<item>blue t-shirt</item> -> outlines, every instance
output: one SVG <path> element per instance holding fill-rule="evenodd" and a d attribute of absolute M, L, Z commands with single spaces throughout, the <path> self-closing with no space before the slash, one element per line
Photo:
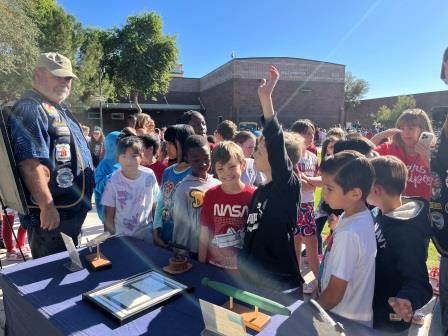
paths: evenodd
<path fill-rule="evenodd" d="M 172 237 L 174 224 L 173 220 L 174 194 L 177 185 L 183 178 L 191 173 L 191 167 L 189 167 L 180 172 L 176 171 L 175 168 L 178 165 L 176 164 L 165 169 L 162 178 L 162 182 L 159 197 L 157 204 L 153 226 L 154 229 L 161 228 L 161 239 L 165 242 L 172 241 Z"/>
<path fill-rule="evenodd" d="M 17 163 L 27 159 L 37 159 L 50 170 L 50 177 L 49 188 L 56 206 L 60 212 L 74 213 L 79 212 L 86 212 L 91 209 L 90 201 L 94 186 L 93 167 L 91 155 L 87 143 L 80 126 L 66 106 L 62 104 L 53 104 L 34 91 L 27 91 L 13 108 L 9 120 L 10 131 L 14 156 Z M 30 194 L 25 188 L 28 203 L 31 210 L 38 209 Z"/>

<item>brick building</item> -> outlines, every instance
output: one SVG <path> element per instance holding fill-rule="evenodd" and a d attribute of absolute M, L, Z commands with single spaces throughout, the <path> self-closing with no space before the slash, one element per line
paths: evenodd
<path fill-rule="evenodd" d="M 264 58 L 235 58 L 201 78 L 195 78 L 173 77 L 170 84 L 169 92 L 164 96 L 156 97 L 141 104 L 142 109 L 155 120 L 157 127 L 175 123 L 184 111 L 191 109 L 198 110 L 205 115 L 210 134 L 220 119 L 230 119 L 237 123 L 244 121 L 258 121 L 261 113 L 261 109 L 257 95 L 257 89 L 260 78 L 270 76 L 268 71 L 270 63 L 277 66 L 281 74 L 281 78 L 274 94 L 273 100 L 281 122 L 288 126 L 298 118 L 309 118 L 325 128 L 344 121 L 344 89 L 345 65 L 296 58 L 278 57 Z M 123 127 L 126 116 L 136 112 L 135 106 L 130 102 L 111 103 L 103 105 L 103 115 L 104 127 L 106 132 Z M 92 108 L 80 119 L 90 125 L 99 124 L 99 115 L 98 108 Z"/>
<path fill-rule="evenodd" d="M 387 97 L 362 100 L 360 104 L 353 109 L 347 108 L 346 113 L 346 121 L 350 121 L 359 120 L 362 125 L 368 126 L 372 125 L 373 119 L 372 115 L 376 114 L 382 105 L 388 106 L 390 109 L 397 102 L 398 96 Z M 448 90 L 444 91 L 440 91 L 412 94 L 416 101 L 416 106 L 431 114 L 435 111 L 440 110 L 439 107 L 444 106 L 448 106 Z M 435 118 L 440 119 L 440 116 L 434 116 Z"/>

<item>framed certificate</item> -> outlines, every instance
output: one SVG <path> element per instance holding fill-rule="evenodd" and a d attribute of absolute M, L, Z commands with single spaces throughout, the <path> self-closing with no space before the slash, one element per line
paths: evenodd
<path fill-rule="evenodd" d="M 93 290 L 82 295 L 83 300 L 91 302 L 112 315 L 117 320 L 121 323 L 125 323 L 126 320 L 174 296 L 183 291 L 188 289 L 188 287 L 157 272 L 151 270 L 114 283 L 98 289 Z"/>

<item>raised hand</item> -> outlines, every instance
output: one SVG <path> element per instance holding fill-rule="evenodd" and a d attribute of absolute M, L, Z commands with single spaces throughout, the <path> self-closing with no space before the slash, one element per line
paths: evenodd
<path fill-rule="evenodd" d="M 374 135 L 370 140 L 376 145 L 378 145 L 383 139 L 392 137 L 394 135 L 403 131 L 397 128 L 391 128 L 378 133 L 379 134 Z"/>
<path fill-rule="evenodd" d="M 260 85 L 258 88 L 258 94 L 262 108 L 265 120 L 271 120 L 274 116 L 274 110 L 272 102 L 272 93 L 277 83 L 280 76 L 279 72 L 276 67 L 270 65 L 270 76 L 271 78 L 267 81 L 263 78 L 260 83 Z"/>
<path fill-rule="evenodd" d="M 413 313 L 412 306 L 411 302 L 409 300 L 395 297 L 390 297 L 388 300 L 389 305 L 391 306 L 395 313 L 401 317 L 404 321 L 409 322 L 412 318 Z"/>
<path fill-rule="evenodd" d="M 258 94 L 260 99 L 264 98 L 268 98 L 271 97 L 273 91 L 280 77 L 279 71 L 276 67 L 271 65 L 269 71 L 270 69 L 270 79 L 267 81 L 263 78 L 258 89 Z"/>

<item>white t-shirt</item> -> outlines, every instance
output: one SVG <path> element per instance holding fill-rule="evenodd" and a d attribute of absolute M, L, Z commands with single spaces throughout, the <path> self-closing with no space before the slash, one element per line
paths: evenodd
<path fill-rule="evenodd" d="M 257 171 L 254 166 L 254 159 L 250 158 L 245 159 L 246 163 L 246 167 L 244 171 L 241 174 L 240 180 L 246 185 L 257 186 L 261 185 L 266 180 L 263 174 L 262 173 Z"/>
<path fill-rule="evenodd" d="M 355 320 L 370 327 L 372 326 L 373 318 L 372 303 L 374 291 L 375 271 L 376 243 L 373 218 L 368 209 L 348 217 L 342 215 L 333 234 L 333 242 L 330 251 L 327 251 L 324 262 L 322 280 L 322 290 L 326 288 L 332 275 L 348 282 L 344 296 L 339 304 L 330 311 L 351 320 Z"/>
<path fill-rule="evenodd" d="M 317 156 L 313 153 L 307 150 L 303 156 L 299 161 L 297 165 L 299 171 L 310 177 L 314 177 L 318 175 L 319 164 Z M 302 186 L 301 191 L 301 203 L 314 203 L 315 188 L 307 190 L 305 190 Z"/>
<path fill-rule="evenodd" d="M 122 173 L 121 169 L 114 172 L 107 183 L 103 194 L 101 203 L 105 206 L 114 207 L 115 211 L 114 221 L 116 235 L 129 236 L 147 240 L 150 239 L 150 234 L 152 227 L 152 222 L 153 218 L 152 214 L 153 202 L 158 198 L 159 188 L 156 178 L 152 170 L 144 167 L 139 168 L 141 175 L 135 180 L 128 179 Z"/>

